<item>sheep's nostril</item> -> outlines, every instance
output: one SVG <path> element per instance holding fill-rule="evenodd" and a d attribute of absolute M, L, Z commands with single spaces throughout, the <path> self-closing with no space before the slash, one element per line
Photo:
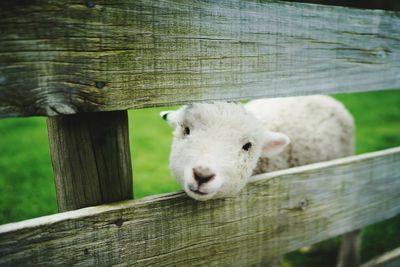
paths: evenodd
<path fill-rule="evenodd" d="M 200 185 L 203 183 L 209 182 L 211 180 L 215 177 L 215 175 L 209 168 L 199 167 L 195 167 L 197 168 L 193 168 L 193 174 L 194 178 L 198 183 Z"/>

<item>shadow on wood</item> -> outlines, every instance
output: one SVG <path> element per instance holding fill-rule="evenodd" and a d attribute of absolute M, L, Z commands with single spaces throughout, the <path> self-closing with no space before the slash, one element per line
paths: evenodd
<path fill-rule="evenodd" d="M 118 201 L 132 199 L 133 197 L 132 173 L 129 141 L 127 111 L 113 111 L 115 112 L 87 113 L 75 115 L 48 117 L 48 127 L 50 147 L 54 173 L 59 211 L 66 211 L 96 205 Z"/>

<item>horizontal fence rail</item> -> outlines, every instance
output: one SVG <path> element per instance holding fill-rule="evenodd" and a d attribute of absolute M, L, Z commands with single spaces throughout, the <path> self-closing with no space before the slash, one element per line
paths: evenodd
<path fill-rule="evenodd" d="M 0 266 L 29 265 L 50 265 L 54 263 L 69 265 L 111 265 L 116 264 L 140 266 L 175 266 L 184 265 L 231 266 L 246 266 L 296 249 L 400 214 L 400 148 L 386 150 L 255 176 L 247 187 L 238 197 L 204 202 L 197 202 L 180 193 L 87 208 L 0 226 Z"/>
<path fill-rule="evenodd" d="M 400 247 L 388 252 L 385 252 L 384 254 L 375 258 L 360 266 L 363 267 L 393 267 L 400 266 Z"/>
<path fill-rule="evenodd" d="M 182 1 L 175 0 L 157 1 L 148 0 L 134 1 L 46 1 L 22 1 L 2 0 L 0 6 L 0 116 L 17 116 L 69 114 L 90 111 L 105 111 L 222 99 L 229 100 L 321 93 L 360 91 L 400 88 L 400 12 L 373 10 L 364 10 L 308 4 L 267 1 L 238 0 Z"/>

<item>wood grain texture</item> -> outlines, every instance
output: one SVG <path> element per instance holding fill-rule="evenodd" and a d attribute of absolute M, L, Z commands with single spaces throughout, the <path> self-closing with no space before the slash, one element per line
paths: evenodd
<path fill-rule="evenodd" d="M 80 112 L 117 110 L 221 99 L 229 100 L 323 93 L 365 91 L 400 87 L 400 12 L 373 10 L 364 10 L 308 4 L 249 0 L 217 0 L 197 1 L 161 0 L 90 1 L 91 5 L 79 0 L 50 1 L 46 0 L 24 1 L 2 0 L 0 6 L 0 116 L 72 114 Z"/>
<path fill-rule="evenodd" d="M 87 208 L 0 226 L 0 265 L 50 265 L 54 263 L 63 265 L 174 266 L 247 266 L 299 248 L 394 216 L 400 212 L 400 147 L 382 151 L 255 176 L 247 187 L 238 197 L 204 202 L 195 201 L 180 193 Z"/>
<path fill-rule="evenodd" d="M 131 163 L 129 141 L 127 111 L 114 111 L 110 112 L 89 113 L 49 117 L 48 124 L 49 140 L 56 187 L 58 208 L 60 212 L 101 204 L 124 200 L 128 200 L 133 198 L 132 172 Z"/>

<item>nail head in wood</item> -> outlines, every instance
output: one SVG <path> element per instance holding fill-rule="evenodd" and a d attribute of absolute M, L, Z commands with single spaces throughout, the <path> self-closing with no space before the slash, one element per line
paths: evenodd
<path fill-rule="evenodd" d="M 96 81 L 95 84 L 96 88 L 100 89 L 104 88 L 106 84 L 105 83 L 105 82 L 100 81 Z"/>

